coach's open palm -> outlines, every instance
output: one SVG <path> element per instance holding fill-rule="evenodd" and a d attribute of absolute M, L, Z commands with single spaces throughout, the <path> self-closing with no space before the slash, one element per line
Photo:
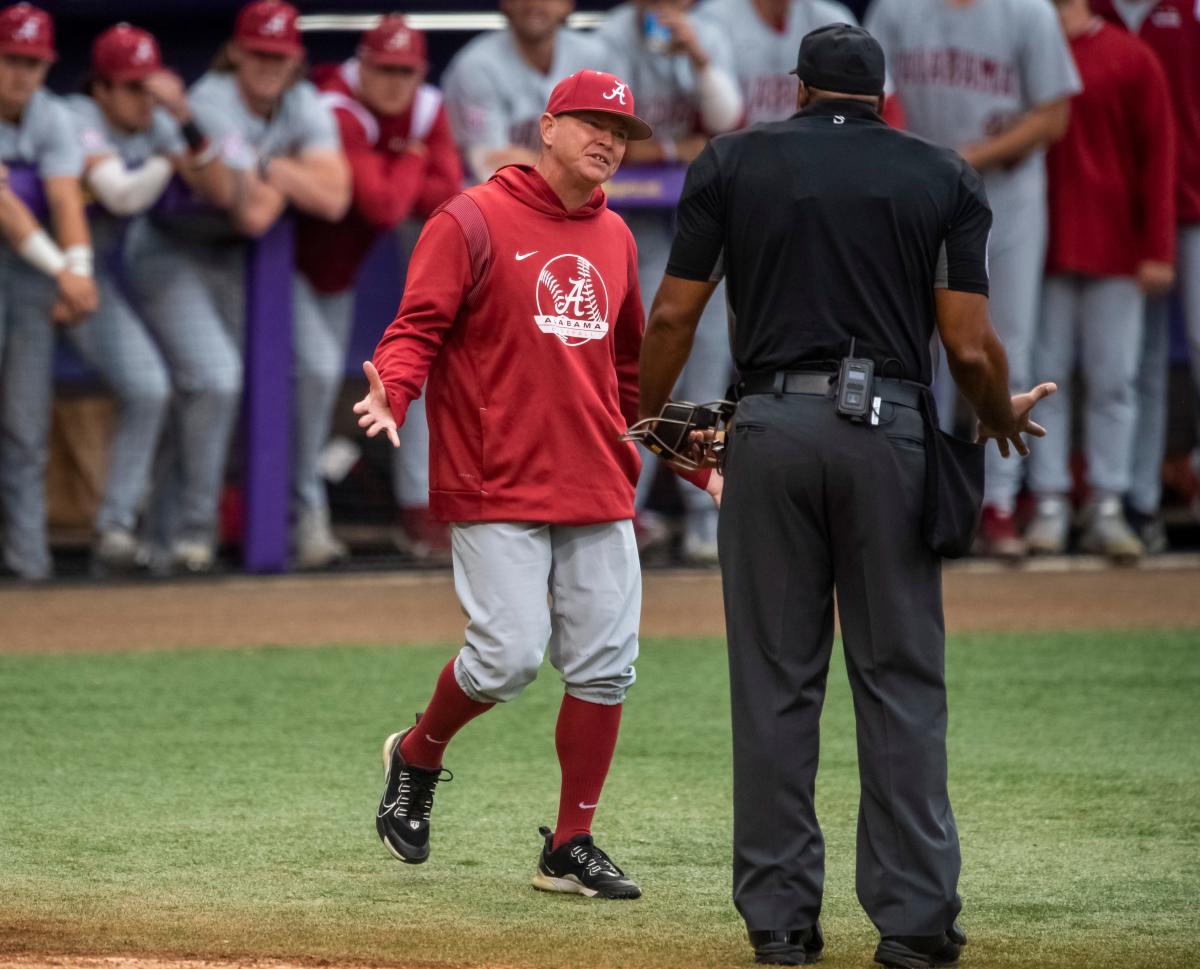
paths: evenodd
<path fill-rule="evenodd" d="M 377 370 L 369 360 L 363 363 L 363 369 L 369 383 L 368 395 L 354 405 L 353 412 L 359 416 L 358 423 L 360 427 L 365 428 L 367 436 L 373 438 L 384 430 L 393 447 L 399 447 L 399 441 L 396 422 L 391 412 L 384 386 Z"/>

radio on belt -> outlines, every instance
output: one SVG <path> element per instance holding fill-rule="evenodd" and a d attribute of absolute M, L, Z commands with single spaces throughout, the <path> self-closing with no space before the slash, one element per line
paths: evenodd
<path fill-rule="evenodd" d="M 851 339 L 850 355 L 841 360 L 838 380 L 836 412 L 840 415 L 855 421 L 864 421 L 872 412 L 872 402 L 874 362 L 870 359 L 853 357 L 855 340 Z"/>

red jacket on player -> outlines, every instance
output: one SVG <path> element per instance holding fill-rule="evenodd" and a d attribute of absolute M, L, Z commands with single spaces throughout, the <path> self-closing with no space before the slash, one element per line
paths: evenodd
<path fill-rule="evenodd" d="M 1178 138 L 1178 221 L 1182 224 L 1200 223 L 1200 2 L 1196 0 L 1161 0 L 1152 4 L 1137 34 L 1155 52 L 1167 77 L 1174 108 Z M 1092 0 L 1096 12 L 1124 30 L 1127 26 L 1110 0 Z"/>
<path fill-rule="evenodd" d="M 445 204 L 427 223 L 414 251 L 399 312 L 384 334 L 374 356 L 397 425 L 428 379 L 426 402 L 430 433 L 430 511 L 440 521 L 527 521 L 577 525 L 631 519 L 640 461 L 635 445 L 618 438 L 637 417 L 638 360 L 644 323 L 634 238 L 598 188 L 584 207 L 569 213 L 539 173 L 527 166 L 509 166 Z"/>
<path fill-rule="evenodd" d="M 353 60 L 340 65 L 329 65 L 314 71 L 314 79 L 337 118 L 343 148 L 352 172 L 353 201 L 347 215 L 336 224 L 309 218 L 300 219 L 297 232 L 296 263 L 319 293 L 339 293 L 352 287 L 359 268 L 377 239 L 408 216 L 425 217 L 462 188 L 462 167 L 439 89 L 425 83 L 419 87 L 410 110 L 392 118 L 375 114 L 356 98 L 358 64 Z M 414 140 L 425 144 L 425 155 L 406 150 Z"/>
<path fill-rule="evenodd" d="M 1153 52 L 1141 41 L 1097 18 L 1091 30 L 1069 41 L 1084 87 L 1072 101 L 1068 132 L 1047 152 L 1050 232 L 1046 271 L 1104 276 L 1134 276 L 1142 260 L 1174 263 L 1176 155 L 1175 127 L 1167 80 Z"/>

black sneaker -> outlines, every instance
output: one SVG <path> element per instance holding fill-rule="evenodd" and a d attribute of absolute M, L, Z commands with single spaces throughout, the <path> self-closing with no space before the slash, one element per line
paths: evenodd
<path fill-rule="evenodd" d="M 965 932 L 955 920 L 945 934 L 951 942 L 961 947 L 967 945 L 967 937 Z"/>
<path fill-rule="evenodd" d="M 824 937 L 819 921 L 809 928 L 800 930 L 752 930 L 748 932 L 749 940 L 755 951 L 755 960 L 757 964 L 791 965 L 813 964 L 821 960 L 824 946 Z"/>
<path fill-rule="evenodd" d="M 453 775 L 446 769 L 428 770 L 407 764 L 400 753 L 401 742 L 409 730 L 391 734 L 385 741 L 383 747 L 383 758 L 385 773 L 385 789 L 377 812 L 376 827 L 380 838 L 391 853 L 400 860 L 412 864 L 423 863 L 429 856 L 430 817 L 434 793 L 439 780 L 452 780 Z"/>
<path fill-rule="evenodd" d="M 948 934 L 937 936 L 896 936 L 882 938 L 873 956 L 876 962 L 894 969 L 928 969 L 932 967 L 950 967 L 958 965 L 961 946 L 950 938 Z"/>
<path fill-rule="evenodd" d="M 579 835 L 552 851 L 553 833 L 545 826 L 538 828 L 545 841 L 538 865 L 538 870 L 531 883 L 539 890 L 611 899 L 635 899 L 641 896 L 641 889 L 615 865 L 604 851 L 595 846 L 590 835 Z"/>

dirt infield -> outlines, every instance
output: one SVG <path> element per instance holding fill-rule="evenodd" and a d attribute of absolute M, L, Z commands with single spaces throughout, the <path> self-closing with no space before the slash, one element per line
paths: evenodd
<path fill-rule="evenodd" d="M 0 588 L 0 653 L 15 654 L 246 647 L 271 645 L 386 644 L 453 642 L 462 635 L 463 621 L 448 572 L 398 573 L 266 578 L 235 577 L 192 582 Z M 1147 628 L 1200 628 L 1200 556 L 1154 558 L 1139 569 L 1114 569 L 1092 560 L 1052 560 L 1017 569 L 973 563 L 946 569 L 944 585 L 948 632 Z M 719 574 L 714 571 L 647 571 L 642 628 L 644 636 L 721 636 L 724 632 Z"/>

